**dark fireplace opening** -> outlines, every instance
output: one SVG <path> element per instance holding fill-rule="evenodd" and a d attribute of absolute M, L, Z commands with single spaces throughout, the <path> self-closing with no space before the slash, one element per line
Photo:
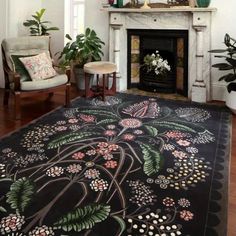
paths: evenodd
<path fill-rule="evenodd" d="M 171 93 L 178 93 L 187 96 L 188 90 L 188 31 L 184 30 L 134 30 L 130 29 L 128 32 L 128 88 L 137 87 L 140 89 L 148 91 Z M 148 54 L 156 53 L 157 50 L 164 60 L 167 60 L 172 70 L 161 77 L 156 75 L 153 71 L 147 73 L 147 70 L 142 66 L 144 62 L 144 57 Z"/>

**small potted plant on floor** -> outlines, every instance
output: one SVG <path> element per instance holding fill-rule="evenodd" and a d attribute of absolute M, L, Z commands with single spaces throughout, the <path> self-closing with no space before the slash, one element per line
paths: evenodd
<path fill-rule="evenodd" d="M 46 10 L 47 9 L 42 9 L 38 11 L 36 11 L 35 15 L 32 15 L 32 18 L 34 19 L 27 20 L 22 24 L 26 27 L 29 27 L 30 31 L 30 34 L 33 36 L 49 35 L 49 31 L 58 30 L 60 29 L 57 27 L 49 27 L 46 25 L 52 22 L 48 21 L 43 21 L 42 19 L 44 14 Z"/>
<path fill-rule="evenodd" d="M 223 58 L 224 58 L 226 62 L 222 63 L 218 63 L 211 66 L 217 68 L 222 71 L 230 71 L 230 73 L 228 73 L 219 78 L 219 81 L 223 81 L 227 82 L 227 84 L 226 105 L 235 113 L 236 113 L 236 82 L 234 82 L 236 79 L 236 40 L 229 36 L 229 34 L 225 34 L 224 41 L 225 46 L 226 44 L 226 49 L 218 49 L 209 51 L 209 52 L 214 53 L 224 53 L 224 55 L 217 55 L 214 57 Z"/>
<path fill-rule="evenodd" d="M 75 40 L 73 42 L 73 40 L 70 35 L 67 34 L 66 37 L 69 41 L 65 46 L 60 54 L 59 59 L 61 59 L 60 65 L 63 67 L 69 66 L 73 67 L 74 74 L 78 89 L 84 89 L 84 84 L 83 67 L 85 63 L 92 61 L 100 61 L 102 56 L 103 56 L 102 47 L 105 43 L 98 37 L 95 31 L 90 29 L 91 28 L 87 28 L 84 34 L 81 34 L 77 35 Z"/>

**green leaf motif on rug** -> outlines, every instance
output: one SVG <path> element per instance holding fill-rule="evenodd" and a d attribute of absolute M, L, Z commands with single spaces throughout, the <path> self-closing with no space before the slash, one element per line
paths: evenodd
<path fill-rule="evenodd" d="M 158 131 L 155 127 L 147 125 L 145 125 L 145 127 L 149 133 L 150 135 L 154 136 L 154 137 L 158 135 Z"/>
<path fill-rule="evenodd" d="M 112 123 L 116 121 L 115 119 L 104 119 L 106 120 L 102 120 L 98 122 L 97 121 L 97 125 L 108 124 Z"/>
<path fill-rule="evenodd" d="M 81 132 L 79 133 L 73 133 L 65 135 L 62 136 L 54 140 L 48 144 L 48 148 L 50 149 L 57 148 L 65 144 L 75 141 L 79 141 L 85 139 L 83 138 L 93 137 L 97 135 L 99 135 L 99 133 L 91 132 Z"/>
<path fill-rule="evenodd" d="M 6 213 L 7 212 L 5 208 L 1 206 L 0 207 L 0 212 Z"/>
<path fill-rule="evenodd" d="M 121 236 L 124 231 L 125 231 L 126 227 L 126 223 L 125 222 L 121 217 L 117 216 L 112 216 L 118 223 L 120 226 L 120 231 L 118 235 L 119 236 Z"/>
<path fill-rule="evenodd" d="M 159 126 L 167 128 L 174 129 L 182 131 L 186 131 L 194 133 L 195 133 L 197 132 L 193 129 L 181 124 L 176 123 L 176 122 L 160 121 L 153 121 L 152 124 L 156 126 Z"/>
<path fill-rule="evenodd" d="M 151 175 L 159 172 L 161 165 L 162 161 L 162 157 L 159 151 L 155 149 L 153 149 L 150 145 L 144 144 L 140 144 L 140 148 L 141 147 L 144 160 L 144 163 L 143 170 L 146 175 L 151 176 Z"/>
<path fill-rule="evenodd" d="M 74 210 L 58 220 L 54 225 L 58 229 L 62 228 L 64 231 L 68 232 L 72 230 L 76 231 L 74 232 L 79 232 L 85 229 L 90 229 L 97 223 L 99 223 L 105 220 L 109 216 L 110 210 L 110 206 L 106 205 L 96 204 L 91 204 L 93 205 L 89 205 L 82 208 L 78 208 Z"/>
<path fill-rule="evenodd" d="M 114 113 L 112 111 L 102 110 L 81 110 L 83 111 L 79 111 L 85 114 L 88 114 L 97 115 L 109 117 L 118 118 L 118 116 Z"/>
<path fill-rule="evenodd" d="M 7 203 L 9 203 L 10 204 L 12 209 L 15 209 L 20 212 L 24 212 L 24 211 L 29 204 L 31 200 L 34 193 L 34 188 L 30 181 L 24 177 L 20 179 L 19 179 L 11 185 L 10 190 L 7 194 Z"/>

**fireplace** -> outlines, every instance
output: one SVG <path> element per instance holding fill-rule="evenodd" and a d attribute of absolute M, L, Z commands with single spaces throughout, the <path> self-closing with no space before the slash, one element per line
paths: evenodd
<path fill-rule="evenodd" d="M 128 55 L 127 68 L 127 85 L 128 89 L 133 87 L 137 87 L 143 90 L 149 91 L 171 93 L 178 93 L 187 96 L 188 94 L 188 30 L 144 30 L 128 29 L 127 34 L 128 39 L 127 40 L 128 44 L 127 51 Z M 142 68 L 144 57 L 148 54 L 150 55 L 158 50 L 163 59 L 166 59 L 171 67 L 171 71 L 167 73 L 164 78 L 158 78 L 154 72 L 147 72 L 143 66 Z"/>
<path fill-rule="evenodd" d="M 130 66 L 131 62 L 131 57 L 129 63 L 127 56 L 131 46 L 128 35 L 133 30 L 135 36 L 140 37 L 137 32 L 170 32 L 178 33 L 177 31 L 182 32 L 184 35 L 176 36 L 169 36 L 170 40 L 169 44 L 173 44 L 172 51 L 177 52 L 177 55 L 173 56 L 173 62 L 174 74 L 172 79 L 175 86 L 174 90 L 188 96 L 192 101 L 199 102 L 205 102 L 211 100 L 211 88 L 212 84 L 210 78 L 211 65 L 210 56 L 208 52 L 211 48 L 211 28 L 212 12 L 217 10 L 213 8 L 189 8 L 183 7 L 173 8 L 169 8 L 134 9 L 128 8 L 110 8 L 103 11 L 109 11 L 109 60 L 115 62 L 117 66 L 117 90 L 124 91 L 131 85 L 131 70 Z M 184 44 L 184 48 L 183 67 L 179 66 L 180 58 L 178 54 L 178 43 L 181 43 L 181 39 Z M 163 37 L 159 37 L 160 44 L 162 44 L 161 39 Z M 163 51 L 162 47 L 159 49 Z"/>

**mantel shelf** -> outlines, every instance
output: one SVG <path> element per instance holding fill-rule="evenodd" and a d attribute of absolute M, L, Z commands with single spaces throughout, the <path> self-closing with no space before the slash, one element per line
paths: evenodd
<path fill-rule="evenodd" d="M 149 13 L 162 12 L 213 12 L 217 11 L 217 8 L 201 8 L 179 7 L 161 8 L 139 9 L 141 8 L 118 8 L 110 7 L 108 8 L 103 8 L 100 10 L 105 11 L 106 11 L 110 13 L 146 13 L 151 12 Z"/>

